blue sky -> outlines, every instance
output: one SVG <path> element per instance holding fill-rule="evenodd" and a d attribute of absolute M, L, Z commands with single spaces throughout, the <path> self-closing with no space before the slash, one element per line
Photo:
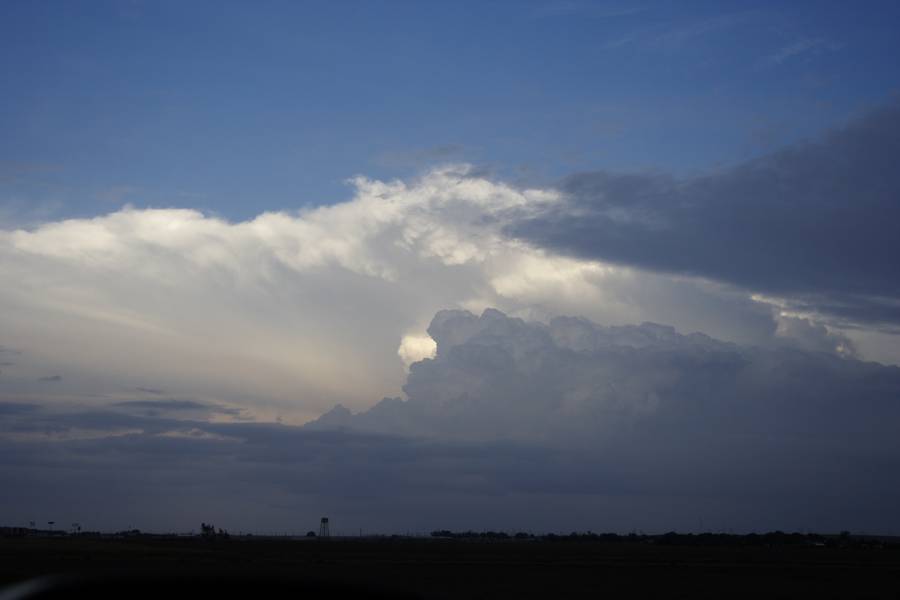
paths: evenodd
<path fill-rule="evenodd" d="M 900 80 L 893 57 L 900 55 L 900 12 L 895 3 L 865 2 L 848 11 L 844 2 L 444 2 L 127 2 L 79 4 L 60 2 L 6 2 L 0 22 L 0 58 L 5 79 L 0 104 L 0 217 L 27 225 L 50 218 L 104 214 L 122 206 L 195 207 L 231 220 L 246 220 L 263 211 L 332 203 L 350 197 L 345 179 L 359 173 L 378 178 L 405 176 L 440 162 L 469 162 L 516 182 L 545 183 L 572 172 L 591 169 L 660 170 L 685 175 L 733 163 L 831 127 L 896 94 Z"/>

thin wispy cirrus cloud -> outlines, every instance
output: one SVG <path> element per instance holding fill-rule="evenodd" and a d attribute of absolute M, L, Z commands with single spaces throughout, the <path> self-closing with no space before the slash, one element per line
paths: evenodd
<path fill-rule="evenodd" d="M 595 3 L 571 0 L 552 0 L 536 6 L 530 13 L 531 17 L 537 19 L 563 17 L 576 15 L 582 17 L 597 19 L 612 19 L 633 16 L 648 10 L 648 6 L 627 3 L 600 5 Z"/>
<path fill-rule="evenodd" d="M 789 60 L 796 59 L 805 55 L 816 55 L 823 52 L 840 50 L 843 45 L 833 42 L 828 42 L 827 40 L 814 38 L 801 38 L 790 44 L 786 45 L 770 56 L 768 57 L 768 61 L 775 64 L 781 64 Z"/>
<path fill-rule="evenodd" d="M 759 18 L 759 12 L 737 12 L 699 19 L 670 18 L 661 22 L 657 22 L 649 26 L 642 24 L 624 35 L 608 40 L 604 46 L 609 49 L 631 47 L 656 51 L 673 52 L 683 49 L 686 45 L 710 35 L 726 33 L 730 30 L 744 26 Z"/>

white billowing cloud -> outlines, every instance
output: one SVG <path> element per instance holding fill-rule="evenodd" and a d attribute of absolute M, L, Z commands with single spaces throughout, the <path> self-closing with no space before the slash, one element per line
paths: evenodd
<path fill-rule="evenodd" d="M 460 310 L 438 312 L 428 330 L 437 345 L 435 356 L 412 365 L 405 389 L 408 399 L 386 398 L 370 409 L 353 414 L 339 406 L 302 429 L 310 432 L 416 440 L 474 448 L 465 468 L 456 471 L 446 462 L 430 467 L 446 482 L 460 480 L 459 489 L 489 481 L 511 494 L 521 485 L 546 510 L 556 503 L 539 495 L 554 490 L 578 499 L 596 493 L 641 519 L 654 520 L 681 498 L 691 498 L 690 507 L 681 506 L 654 526 L 666 527 L 689 514 L 715 515 L 717 521 L 750 528 L 797 527 L 800 522 L 824 531 L 845 522 L 885 528 L 897 522 L 891 501 L 900 491 L 892 472 L 900 462 L 900 447 L 894 425 L 900 417 L 900 369 L 841 356 L 830 347 L 838 339 L 802 319 L 782 318 L 783 329 L 798 328 L 803 336 L 788 343 L 757 347 L 724 342 L 699 333 L 681 335 L 674 328 L 653 323 L 606 327 L 582 318 L 559 316 L 546 323 L 525 321 L 489 308 L 479 316 Z M 500 518 L 501 508 L 483 508 Z"/>
<path fill-rule="evenodd" d="M 258 418 L 284 417 L 285 422 L 305 421 L 338 401 L 358 410 L 371 404 L 373 398 L 400 393 L 406 365 L 429 356 L 433 347 L 424 330 L 437 309 L 458 307 L 479 310 L 493 305 L 511 314 L 546 320 L 558 314 L 580 314 L 610 325 L 648 320 L 670 323 L 685 331 L 701 330 L 725 339 L 768 344 L 777 328 L 770 307 L 738 291 L 709 282 L 656 274 L 556 254 L 505 235 L 505 224 L 561 202 L 559 191 L 525 190 L 475 175 L 465 166 L 435 169 L 410 182 L 354 179 L 355 195 L 347 202 L 289 213 L 265 213 L 248 222 L 232 223 L 188 209 L 136 209 L 128 207 L 100 217 L 50 222 L 29 230 L 0 230 L 0 343 L 23 352 L 18 365 L 2 370 L 0 394 L 48 394 L 34 380 L 49 372 L 65 375 L 67 393 L 86 396 L 156 385 L 191 397 L 246 406 Z"/>
<path fill-rule="evenodd" d="M 526 485 L 530 491 L 559 489 L 573 495 L 630 493 L 655 507 L 646 511 L 632 507 L 644 519 L 684 495 L 723 522 L 773 525 L 807 519 L 818 529 L 832 528 L 840 522 L 869 523 L 882 529 L 897 521 L 887 498 L 896 498 L 900 487 L 890 474 L 900 461 L 900 447 L 894 425 L 900 417 L 900 368 L 842 357 L 830 347 L 838 340 L 823 329 L 799 319 L 783 319 L 784 327 L 800 329 L 803 337 L 788 344 L 754 347 L 720 341 L 699 333 L 682 335 L 670 327 L 652 323 L 606 327 L 582 318 L 558 317 L 547 323 L 523 321 L 490 308 L 479 316 L 466 311 L 440 311 L 428 329 L 437 344 L 435 357 L 412 365 L 405 389 L 408 399 L 386 398 L 372 408 L 352 415 L 339 408 L 304 427 L 311 432 L 393 436 L 477 445 L 505 443 L 513 450 L 494 450 L 490 465 L 492 481 Z M 797 509 L 813 504 L 818 508 L 814 514 Z M 480 464 L 470 471 L 485 472 Z"/>
<path fill-rule="evenodd" d="M 790 316 L 782 312 L 777 319 L 778 324 L 776 335 L 786 340 L 789 344 L 806 350 L 830 353 L 850 357 L 855 357 L 857 353 L 854 343 L 845 335 L 833 332 L 823 324 L 814 322 L 806 318 Z"/>
<path fill-rule="evenodd" d="M 850 425 L 868 433 L 865 442 L 894 440 L 893 432 L 881 424 L 900 415 L 900 369 L 843 357 L 839 346 L 850 342 L 802 319 L 782 318 L 779 332 L 784 336 L 788 327 L 801 332 L 787 344 L 755 347 L 720 341 L 700 333 L 681 335 L 673 327 L 651 323 L 606 327 L 582 318 L 560 316 L 544 323 L 512 318 L 489 308 L 479 317 L 465 310 L 440 311 L 427 330 L 436 343 L 435 357 L 413 364 L 404 390 L 409 400 L 387 398 L 369 410 L 351 416 L 344 410 L 309 425 L 313 430 L 335 426 L 377 433 L 458 439 L 540 441 L 566 445 L 579 441 L 602 445 L 617 437 L 642 437 L 648 428 L 689 436 L 704 432 L 729 437 L 773 435 L 800 441 L 811 431 L 834 437 Z"/>
<path fill-rule="evenodd" d="M 406 335 L 401 340 L 400 346 L 398 349 L 398 355 L 401 359 L 406 367 L 416 362 L 433 357 L 436 351 L 436 343 L 429 335 Z"/>

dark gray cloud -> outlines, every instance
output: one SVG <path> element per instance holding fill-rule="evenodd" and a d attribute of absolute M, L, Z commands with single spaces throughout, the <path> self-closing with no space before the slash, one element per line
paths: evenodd
<path fill-rule="evenodd" d="M 762 435 L 782 428 L 835 433 L 855 422 L 860 430 L 892 436 L 883 418 L 900 418 L 900 369 L 839 357 L 830 351 L 828 330 L 802 319 L 785 320 L 792 333 L 790 345 L 775 347 L 749 347 L 719 341 L 699 333 L 681 335 L 671 327 L 656 324 L 604 327 L 581 318 L 559 317 L 546 324 L 524 322 L 489 308 L 480 318 L 466 311 L 440 311 L 428 329 L 437 346 L 436 358 L 413 364 L 404 390 L 409 400 L 386 399 L 368 411 L 355 415 L 339 407 L 309 426 L 313 428 L 341 427 L 392 434 L 423 435 L 460 439 L 539 441 L 564 446 L 610 439 L 638 427 L 677 431 L 680 436 L 713 431 L 722 436 Z"/>
<path fill-rule="evenodd" d="M 60 375 L 53 375 L 51 376 L 43 376 L 38 378 L 38 381 L 43 382 L 58 382 L 62 381 L 63 377 Z"/>
<path fill-rule="evenodd" d="M 173 429 L 180 430 L 189 429 L 195 426 L 195 422 L 187 419 L 178 420 L 158 414 L 131 414 L 104 408 L 74 406 L 63 408 L 47 405 L 14 403 L 12 409 L 0 411 L 0 434 L 23 434 L 32 436 L 35 440 L 45 440 L 48 435 L 63 438 L 82 436 L 87 431 L 90 435 L 114 435 L 126 431 L 159 434 Z"/>
<path fill-rule="evenodd" d="M 721 342 L 701 334 L 683 335 L 661 324 L 603 327 L 579 318 L 563 317 L 546 324 L 524 322 L 490 309 L 479 317 L 461 310 L 437 314 L 428 330 L 438 344 L 436 357 L 413 364 L 405 390 L 409 399 L 388 399 L 358 415 L 341 408 L 305 427 L 246 422 L 217 423 L 199 402 L 158 399 L 91 408 L 19 405 L 0 409 L 0 476 L 5 483 L 0 510 L 12 520 L 96 521 L 93 526 L 189 530 L 203 519 L 237 530 L 305 532 L 326 514 L 347 531 L 400 531 L 442 528 L 646 530 L 693 529 L 701 518 L 708 528 L 898 531 L 900 444 L 895 430 L 900 418 L 900 369 L 817 351 L 822 333 L 811 323 L 795 322 L 808 346 L 756 348 Z M 144 412 L 169 401 L 171 410 Z"/>
<path fill-rule="evenodd" d="M 135 390 L 144 393 L 154 395 L 161 395 L 165 394 L 165 391 L 157 388 L 145 387 L 137 387 Z"/>
<path fill-rule="evenodd" d="M 118 408 L 135 410 L 151 416 L 171 412 L 182 413 L 186 412 L 208 414 L 221 414 L 235 416 L 239 416 L 244 412 L 240 409 L 212 403 L 206 403 L 188 399 L 167 398 L 163 399 L 131 400 L 118 402 L 111 405 Z"/>
<path fill-rule="evenodd" d="M 0 402 L 0 416 L 26 413 L 30 413 L 38 410 L 39 405 L 31 403 L 9 402 Z"/>
<path fill-rule="evenodd" d="M 790 321 L 800 342 L 784 347 L 756 348 L 721 342 L 701 334 L 681 335 L 670 327 L 649 323 L 636 326 L 602 327 L 580 318 L 556 318 L 547 325 L 523 322 L 489 309 L 480 318 L 462 310 L 438 313 L 428 330 L 437 343 L 437 357 L 414 364 L 405 388 L 409 400 L 386 399 L 368 411 L 354 415 L 339 407 L 307 427 L 316 430 L 362 431 L 449 440 L 478 445 L 505 440 L 522 455 L 502 458 L 489 478 L 504 488 L 561 493 L 600 494 L 663 503 L 689 498 L 713 512 L 731 506 L 733 518 L 773 524 L 787 514 L 800 521 L 799 497 L 817 505 L 816 516 L 805 517 L 813 527 L 834 527 L 842 519 L 870 518 L 880 528 L 900 526 L 879 498 L 900 498 L 900 485 L 886 481 L 888 465 L 900 466 L 900 445 L 893 430 L 900 417 L 900 370 L 819 351 L 827 332 L 804 320 Z"/>
<path fill-rule="evenodd" d="M 160 399 L 158 400 L 137 400 L 117 402 L 114 406 L 130 408 L 178 410 L 189 410 L 206 409 L 208 405 L 196 401 L 183 399 Z"/>
<path fill-rule="evenodd" d="M 795 303 L 849 322 L 900 324 L 900 238 L 896 231 L 900 216 L 900 170 L 895 166 L 900 152 L 900 103 L 877 109 L 816 141 L 798 145 L 712 174 L 683 179 L 661 174 L 619 174 L 591 171 L 570 176 L 560 184 L 570 200 L 561 208 L 514 225 L 512 233 L 543 246 L 577 255 L 661 271 L 706 277 L 735 284 L 751 290 L 789 296 Z"/>
<path fill-rule="evenodd" d="M 0 345 L 0 355 L 4 355 L 8 356 L 11 355 L 18 355 L 21 353 L 8 347 Z M 15 365 L 14 361 L 6 360 L 4 356 L 4 360 L 0 360 L 0 367 L 10 367 Z"/>

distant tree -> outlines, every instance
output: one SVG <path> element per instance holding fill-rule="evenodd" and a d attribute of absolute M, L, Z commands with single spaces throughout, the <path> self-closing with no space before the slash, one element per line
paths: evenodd
<path fill-rule="evenodd" d="M 313 531 L 311 530 L 306 533 L 306 537 L 309 538 L 313 538 L 317 537 L 317 534 Z"/>

